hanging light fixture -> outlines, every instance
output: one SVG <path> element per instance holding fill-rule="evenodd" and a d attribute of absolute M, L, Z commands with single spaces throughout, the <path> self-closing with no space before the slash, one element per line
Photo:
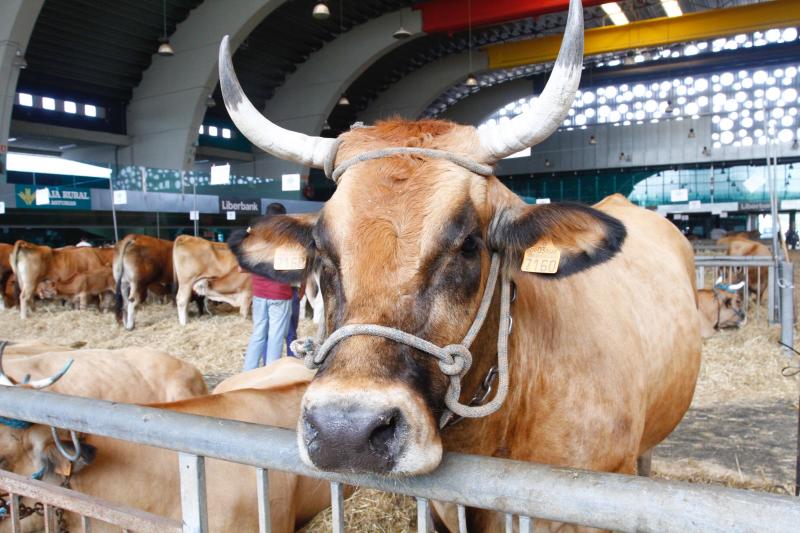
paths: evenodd
<path fill-rule="evenodd" d="M 166 7 L 166 0 L 163 0 L 162 4 L 163 10 L 163 36 L 159 40 L 158 55 L 166 57 L 173 56 L 174 52 L 167 35 Z"/>
<path fill-rule="evenodd" d="M 327 20 L 330 16 L 330 11 L 325 1 L 319 1 L 314 7 L 312 11 L 312 17 L 318 20 Z"/>
<path fill-rule="evenodd" d="M 12 65 L 22 70 L 26 69 L 28 65 L 23 53 L 21 50 L 17 50 L 15 54 L 15 59 Z"/>
<path fill-rule="evenodd" d="M 393 38 L 399 40 L 403 40 L 409 38 L 412 34 L 401 25 L 400 28 L 393 33 Z"/>
<path fill-rule="evenodd" d="M 690 128 L 689 132 L 687 136 L 689 139 L 693 139 L 697 137 L 693 128 Z"/>
<path fill-rule="evenodd" d="M 216 106 L 216 102 L 212 94 L 209 94 L 207 98 L 206 103 L 207 108 L 212 108 Z"/>
<path fill-rule="evenodd" d="M 468 87 L 474 87 L 478 86 L 478 81 L 474 74 L 470 73 L 465 80 L 465 85 Z"/>
<path fill-rule="evenodd" d="M 597 140 L 595 136 L 593 135 L 591 135 L 588 142 L 591 145 L 595 145 L 597 144 Z"/>
<path fill-rule="evenodd" d="M 351 105 L 349 100 L 345 94 L 342 94 L 339 100 L 338 101 L 338 105 L 341 106 L 347 106 Z"/>
<path fill-rule="evenodd" d="M 471 12 L 471 0 L 468 0 L 468 53 L 469 73 L 467 77 L 464 82 L 467 87 L 478 87 L 478 81 L 473 73 L 472 64 L 472 35 Z"/>

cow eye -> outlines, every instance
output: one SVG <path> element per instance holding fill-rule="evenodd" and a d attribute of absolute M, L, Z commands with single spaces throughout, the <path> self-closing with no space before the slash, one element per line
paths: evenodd
<path fill-rule="evenodd" d="M 466 237 L 461 246 L 461 251 L 463 255 L 468 256 L 472 256 L 477 252 L 478 248 L 478 241 L 476 237 L 472 235 Z"/>

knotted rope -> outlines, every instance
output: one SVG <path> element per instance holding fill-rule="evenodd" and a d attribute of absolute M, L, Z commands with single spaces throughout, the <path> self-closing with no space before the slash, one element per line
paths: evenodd
<path fill-rule="evenodd" d="M 380 336 L 411 347 L 437 358 L 440 370 L 450 379 L 445 396 L 445 404 L 450 411 L 461 417 L 478 418 L 494 413 L 502 406 L 508 391 L 508 338 L 510 331 L 510 281 L 504 272 L 502 276 L 500 319 L 497 346 L 498 362 L 497 366 L 499 383 L 497 393 L 491 401 L 483 405 L 471 406 L 460 403 L 461 381 L 472 365 L 473 358 L 469 348 L 483 325 L 493 298 L 494 290 L 500 270 L 500 259 L 497 253 L 492 256 L 490 270 L 483 296 L 476 317 L 461 343 L 440 347 L 426 340 L 395 328 L 374 324 L 349 324 L 336 329 L 320 346 L 309 337 L 292 341 L 291 348 L 295 353 L 304 357 L 306 366 L 317 369 L 324 361 L 331 349 L 343 339 L 359 335 Z M 444 415 L 440 424 L 442 425 L 450 418 L 448 413 Z"/>

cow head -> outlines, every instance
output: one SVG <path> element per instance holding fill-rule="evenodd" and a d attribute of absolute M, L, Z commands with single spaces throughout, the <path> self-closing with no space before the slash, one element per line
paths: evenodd
<path fill-rule="evenodd" d="M 36 290 L 36 295 L 41 299 L 51 299 L 55 298 L 58 294 L 56 288 L 55 281 L 48 279 L 46 279 L 38 283 Z"/>
<path fill-rule="evenodd" d="M 82 466 L 91 461 L 93 450 L 88 447 L 82 450 L 80 459 L 73 465 L 58 451 L 48 426 L 26 422 L 21 420 L 0 417 L 0 468 L 42 480 L 45 476 L 74 470 L 74 466 Z M 63 377 L 72 365 L 72 359 L 58 372 L 52 376 L 31 381 L 28 375 L 20 382 L 7 375 L 3 369 L 2 358 L 7 342 L 0 342 L 0 386 L 13 386 L 34 389 L 41 389 L 49 387 Z M 65 448 L 69 448 L 70 443 L 61 443 Z"/>
<path fill-rule="evenodd" d="M 240 130 L 259 146 L 274 155 L 311 166 L 347 168 L 339 174 L 337 190 L 318 215 L 271 216 L 232 236 L 228 244 L 245 270 L 289 283 L 304 281 L 313 263 L 319 269 L 328 333 L 348 324 L 374 324 L 393 327 L 441 346 L 460 342 L 475 318 L 487 280 L 491 254 L 501 254 L 507 275 L 518 275 L 523 252 L 538 242 L 548 240 L 562 252 L 557 277 L 568 276 L 611 258 L 621 246 L 626 230 L 620 222 L 589 207 L 576 204 L 528 206 L 492 176 L 480 175 L 487 164 L 541 141 L 560 125 L 571 104 L 580 76 L 582 48 L 582 15 L 579 0 L 572 0 L 565 40 L 549 83 L 533 108 L 500 129 L 477 129 L 441 121 L 390 121 L 346 132 L 336 141 L 285 131 L 257 113 L 242 93 L 231 66 L 226 40 L 220 52 L 220 81 L 227 108 Z M 431 356 L 385 338 L 361 335 L 343 339 L 330 351 L 304 397 L 298 431 L 300 454 L 306 463 L 328 470 L 407 475 L 428 472 L 438 465 L 443 451 L 438 427 L 448 380 Z M 442 158 L 407 152 L 387 157 L 366 157 L 396 147 L 416 147 L 454 155 Z M 295 270 L 275 269 L 285 256 L 300 252 L 306 257 L 305 268 Z M 475 357 L 494 357 L 495 352 L 474 347 Z M 483 327 L 494 330 L 490 342 L 498 335 L 496 318 Z"/>
<path fill-rule="evenodd" d="M 746 324 L 747 317 L 743 305 L 743 301 L 741 292 L 744 286 L 744 280 L 734 284 L 727 284 L 722 282 L 722 277 L 719 277 L 715 282 L 713 291 L 718 304 L 717 328 L 721 329 L 733 327 L 741 327 Z"/>

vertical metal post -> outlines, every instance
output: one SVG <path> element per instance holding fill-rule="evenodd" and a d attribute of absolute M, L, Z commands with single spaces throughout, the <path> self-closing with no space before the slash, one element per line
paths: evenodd
<path fill-rule="evenodd" d="M 430 504 L 428 500 L 424 498 L 416 498 L 417 504 L 417 533 L 433 533 L 433 529 L 430 524 L 431 520 Z"/>
<path fill-rule="evenodd" d="M 12 533 L 21 533 L 20 516 L 20 510 L 19 506 L 20 502 L 20 496 L 12 493 L 10 496 Z"/>
<path fill-rule="evenodd" d="M 777 301 L 776 294 L 777 280 L 775 266 L 771 264 L 768 268 L 768 315 L 767 313 L 769 324 L 776 324 L 778 319 L 777 314 Z"/>
<path fill-rule="evenodd" d="M 534 533 L 534 522 L 532 518 L 525 516 L 519 516 L 519 533 Z"/>
<path fill-rule="evenodd" d="M 198 217 L 193 221 L 194 225 L 194 236 L 197 237 L 199 232 L 199 213 L 197 213 L 196 190 L 196 181 L 193 181 L 192 188 L 193 186 L 193 211 L 195 211 Z"/>
<path fill-rule="evenodd" d="M 85 533 L 91 533 L 91 525 L 90 518 L 86 516 L 81 516 L 81 520 L 82 532 Z"/>
<path fill-rule="evenodd" d="M 703 289 L 704 287 L 704 282 L 705 276 L 704 267 L 700 266 L 696 268 L 696 283 L 697 289 Z"/>
<path fill-rule="evenodd" d="M 156 210 L 156 227 L 157 233 L 156 237 L 160 239 L 160 214 L 158 210 Z"/>
<path fill-rule="evenodd" d="M 458 517 L 459 533 L 468 533 L 466 517 L 466 508 L 462 504 L 457 506 Z"/>
<path fill-rule="evenodd" d="M 780 312 L 781 334 L 781 342 L 785 345 L 793 348 L 794 344 L 794 307 L 793 264 L 789 261 L 782 261 L 780 264 L 780 276 L 778 284 L 780 289 Z M 784 348 L 786 355 L 791 357 L 792 353 L 789 348 Z"/>
<path fill-rule="evenodd" d="M 179 456 L 181 503 L 182 520 L 184 533 L 207 533 L 208 529 L 206 488 L 204 457 L 186 453 L 180 451 Z"/>
<path fill-rule="evenodd" d="M 513 523 L 514 515 L 507 512 L 504 516 L 504 529 L 505 533 L 513 533 Z"/>
<path fill-rule="evenodd" d="M 58 531 L 55 516 L 55 508 L 51 505 L 45 503 L 44 508 L 44 517 L 45 533 L 58 533 Z"/>
<path fill-rule="evenodd" d="M 109 187 L 111 199 L 112 223 L 113 221 L 114 235 L 115 243 L 119 241 L 118 229 L 115 205 L 114 198 L 114 186 L 113 182 L 119 171 L 118 153 L 119 147 L 116 145 L 114 154 L 115 160 L 114 166 L 114 170 L 111 175 L 109 179 Z"/>
<path fill-rule="evenodd" d="M 337 482 L 331 482 L 332 523 L 332 533 L 344 533 L 344 496 L 342 484 Z"/>
<path fill-rule="evenodd" d="M 268 470 L 263 468 L 256 468 L 257 482 L 258 511 L 259 521 L 259 533 L 271 533 L 271 518 L 269 498 L 269 487 Z"/>

